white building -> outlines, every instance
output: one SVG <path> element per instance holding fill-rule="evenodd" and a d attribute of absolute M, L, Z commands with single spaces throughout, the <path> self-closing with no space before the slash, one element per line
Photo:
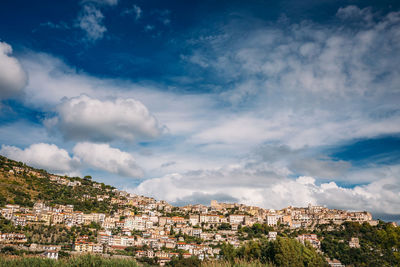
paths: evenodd
<path fill-rule="evenodd" d="M 266 218 L 266 222 L 268 226 L 276 226 L 277 224 L 278 219 L 277 215 L 267 215 Z"/>

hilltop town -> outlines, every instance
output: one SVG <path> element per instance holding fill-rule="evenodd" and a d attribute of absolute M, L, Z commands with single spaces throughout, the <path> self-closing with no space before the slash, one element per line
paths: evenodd
<path fill-rule="evenodd" d="M 273 241 L 278 237 L 292 233 L 299 233 L 295 238 L 302 243 L 310 244 L 321 253 L 321 239 L 312 231 L 317 228 L 335 229 L 346 223 L 366 223 L 372 226 L 379 224 L 368 211 L 347 211 L 312 205 L 305 207 L 287 207 L 280 210 L 268 209 L 235 203 L 221 203 L 214 200 L 207 206 L 198 204 L 175 207 L 165 201 L 130 193 L 93 181 L 88 177 L 83 178 L 54 175 L 2 157 L 1 162 L 1 171 L 5 178 L 2 183 L 13 183 L 24 188 L 21 184 L 22 178 L 32 184 L 31 189 L 45 184 L 47 192 L 55 192 L 53 196 L 32 191 L 13 192 L 12 199 L 1 192 L 1 207 L 2 224 L 12 223 L 6 227 L 1 225 L 0 244 L 18 244 L 28 251 L 42 251 L 46 257 L 57 259 L 60 253 L 78 254 L 83 253 L 96 253 L 104 255 L 119 255 L 123 257 L 134 257 L 139 260 L 144 259 L 153 263 L 164 265 L 174 257 L 196 257 L 201 260 L 220 258 L 221 244 L 229 244 L 237 248 L 250 240 L 261 237 Z M 359 248 L 360 244 L 356 236 L 346 241 L 351 248 Z M 337 261 L 329 261 L 334 266 L 343 266 Z M 254 235 L 254 229 L 260 230 Z"/>

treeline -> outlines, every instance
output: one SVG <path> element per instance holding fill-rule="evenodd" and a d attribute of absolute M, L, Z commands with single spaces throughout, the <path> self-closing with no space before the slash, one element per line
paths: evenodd
<path fill-rule="evenodd" d="M 256 241 L 249 241 L 244 245 L 236 249 L 230 244 L 223 244 L 221 248 L 221 255 L 223 259 L 232 263 L 239 259 L 248 262 L 256 261 L 265 264 L 271 263 L 277 266 L 304 267 L 305 266 L 311 267 L 324 266 L 328 266 L 328 265 L 323 256 L 320 254 L 309 244 L 303 245 L 296 240 L 290 238 L 278 237 L 276 241 L 269 241 L 265 239 L 261 239 Z"/>

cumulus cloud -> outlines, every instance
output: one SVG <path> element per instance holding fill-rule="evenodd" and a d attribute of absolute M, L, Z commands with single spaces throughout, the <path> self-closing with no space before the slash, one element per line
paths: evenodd
<path fill-rule="evenodd" d="M 333 208 L 352 210 L 367 210 L 379 214 L 388 214 L 399 215 L 398 207 L 400 203 L 399 181 L 396 177 L 400 174 L 400 169 L 397 165 L 391 171 L 395 170 L 395 173 L 383 171 L 384 175 L 380 179 L 365 185 L 361 185 L 350 188 L 340 187 L 333 181 L 318 184 L 314 177 L 303 176 L 293 179 L 285 178 L 271 171 L 271 176 L 260 175 L 256 173 L 244 175 L 238 175 L 238 170 L 226 172 L 209 172 L 199 171 L 196 175 L 192 173 L 165 175 L 167 176 L 147 180 L 131 191 L 142 194 L 146 193 L 178 204 L 185 204 L 192 200 L 204 203 L 219 196 L 220 191 L 222 186 L 224 190 L 223 200 L 228 201 L 233 200 L 250 205 L 255 205 L 267 208 L 281 209 L 290 205 L 297 206 L 306 206 L 310 203 L 317 205 L 323 205 Z"/>
<path fill-rule="evenodd" d="M 144 194 L 145 192 L 158 198 L 167 200 L 175 203 L 184 202 L 192 198 L 199 198 L 200 194 L 204 197 L 202 202 L 214 196 L 219 196 L 223 191 L 225 200 L 232 199 L 236 199 L 242 203 L 253 204 L 259 204 L 263 202 L 263 197 L 259 192 L 267 185 L 284 179 L 290 173 L 286 168 L 281 166 L 267 163 L 260 164 L 250 161 L 246 161 L 238 164 L 228 165 L 220 168 L 188 171 L 188 172 L 168 174 L 163 177 L 145 180 L 136 188 L 132 190 L 136 193 Z"/>
<path fill-rule="evenodd" d="M 27 75 L 21 65 L 19 61 L 15 58 L 11 56 L 12 52 L 12 47 L 8 44 L 4 42 L 0 42 L 0 99 L 8 98 L 17 94 L 20 93 L 27 83 Z"/>
<path fill-rule="evenodd" d="M 255 153 L 235 164 L 213 169 L 202 169 L 170 174 L 157 178 L 145 180 L 136 188 L 130 190 L 136 193 L 142 194 L 146 193 L 161 199 L 165 199 L 173 203 L 183 205 L 191 201 L 205 203 L 212 199 L 217 198 L 223 189 L 224 199 L 229 202 L 229 198 L 238 200 L 237 202 L 269 208 L 280 209 L 289 205 L 298 206 L 306 206 L 310 203 L 317 205 L 324 205 L 330 208 L 335 208 L 351 210 L 369 210 L 378 216 L 399 215 L 398 209 L 400 192 L 400 184 L 397 178 L 400 174 L 400 165 L 380 166 L 365 166 L 361 168 L 353 168 L 350 163 L 343 161 L 338 161 L 325 157 L 320 157 L 307 149 L 298 149 L 294 150 L 287 146 L 280 146 L 266 145 L 257 149 Z M 355 183 L 358 185 L 345 187 L 339 185 L 336 181 L 344 183 Z M 308 175 L 320 175 L 318 177 Z"/>
<path fill-rule="evenodd" d="M 37 143 L 39 144 L 33 144 L 28 147 L 24 149 L 19 148 L 14 146 L 2 145 L 0 150 L 0 154 L 15 160 L 23 162 L 34 167 L 47 170 L 51 172 L 64 175 L 65 174 L 69 174 L 73 175 L 78 173 L 78 168 L 80 167 L 80 163 L 79 159 L 70 156 L 66 150 L 58 148 L 55 144 Z"/>
<path fill-rule="evenodd" d="M 131 98 L 124 99 L 118 98 L 114 100 L 103 100 L 95 99 L 85 95 L 77 97 L 66 99 L 57 107 L 57 116 L 46 120 L 45 123 L 49 128 L 56 127 L 61 131 L 65 138 L 75 140 L 111 141 L 116 139 L 120 139 L 130 141 L 136 140 L 151 139 L 157 137 L 161 134 L 162 130 L 156 119 L 141 102 Z"/>
<path fill-rule="evenodd" d="M 78 157 L 85 163 L 95 168 L 120 175 L 135 178 L 139 178 L 143 176 L 143 172 L 141 168 L 137 165 L 135 160 L 131 154 L 122 151 L 116 148 L 112 148 L 107 144 L 97 144 L 85 142 L 76 144 L 73 149 L 74 155 Z"/>
<path fill-rule="evenodd" d="M 184 85 L 205 86 L 213 92 L 206 94 L 184 94 L 126 82 L 94 78 L 66 65 L 59 60 L 44 54 L 37 54 L 22 61 L 32 75 L 28 86 L 26 103 L 46 109 L 56 106 L 56 116 L 46 121 L 47 125 L 60 129 L 66 138 L 80 141 L 85 140 L 105 142 L 119 139 L 134 140 L 159 136 L 160 127 L 149 111 L 129 99 L 137 99 L 152 111 L 158 119 L 167 125 L 172 135 L 159 146 L 150 147 L 152 157 L 141 155 L 135 156 L 141 164 L 145 160 L 146 173 L 152 171 L 151 177 L 161 177 L 144 181 L 135 191 L 178 203 L 194 200 L 204 201 L 223 192 L 229 196 L 245 203 L 277 208 L 289 205 L 305 205 L 310 201 L 332 207 L 362 209 L 395 213 L 400 186 L 394 178 L 399 172 L 396 167 L 385 169 L 370 166 L 364 170 L 355 170 L 351 164 L 324 156 L 324 149 L 358 138 L 371 138 L 400 132 L 399 88 L 400 80 L 400 14 L 395 12 L 379 17 L 369 9 L 360 9 L 354 6 L 338 10 L 336 24 L 322 25 L 310 21 L 292 24 L 288 20 L 284 26 L 253 21 L 251 25 L 233 23 L 219 27 L 215 32 L 222 33 L 187 41 L 189 54 L 182 56 L 182 61 L 204 74 L 198 80 L 185 77 Z M 255 147 L 264 151 L 258 158 L 232 164 Z M 131 105 L 139 114 L 137 119 L 131 119 Z M 346 188 L 339 185 L 347 182 L 354 188 Z M 104 101 L 111 93 L 116 100 Z M 148 127 L 141 126 L 143 121 L 148 121 Z M 122 117 L 114 114 L 129 114 Z"/>
<path fill-rule="evenodd" d="M 102 39 L 107 29 L 103 24 L 104 15 L 102 13 L 100 9 L 91 4 L 83 5 L 83 8 L 78 18 L 78 23 L 77 21 L 78 27 L 85 31 L 88 41 L 94 41 Z"/>

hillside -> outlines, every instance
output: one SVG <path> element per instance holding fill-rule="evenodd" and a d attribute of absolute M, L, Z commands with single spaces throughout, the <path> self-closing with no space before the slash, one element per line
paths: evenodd
<path fill-rule="evenodd" d="M 84 178 L 76 177 L 63 177 L 51 174 L 44 170 L 41 170 L 28 166 L 21 162 L 14 161 L 0 155 L 0 206 L 4 206 L 4 204 L 16 204 L 28 207 L 32 207 L 35 201 L 40 200 L 48 202 L 52 205 L 60 204 L 67 205 L 74 205 L 74 209 L 78 211 L 89 212 L 98 212 L 109 213 L 112 208 L 110 200 L 115 194 L 113 191 L 115 187 L 92 181 L 90 175 Z M 96 200 L 98 195 L 106 195 L 108 197 L 101 201 Z"/>
<path fill-rule="evenodd" d="M 318 206 L 298 207 L 291 207 L 280 210 L 271 210 L 235 203 L 220 203 L 212 201 L 211 206 L 197 205 L 189 205 L 182 207 L 175 207 L 162 200 L 126 193 L 106 184 L 94 182 L 89 175 L 83 178 L 55 175 L 0 156 L 0 204 L 1 208 L 0 229 L 0 266 L 2 256 L 13 255 L 36 255 L 36 251 L 30 251 L 30 245 L 37 244 L 52 246 L 59 246 L 59 253 L 62 258 L 89 252 L 104 255 L 117 255 L 152 264 L 168 264 L 172 266 L 189 266 L 184 261 L 192 261 L 197 263 L 191 266 L 199 266 L 201 262 L 224 260 L 228 266 L 237 260 L 282 266 L 327 266 L 325 261 L 337 259 L 347 266 L 398 266 L 400 262 L 400 228 L 394 224 L 373 220 L 369 212 L 351 212 Z"/>

